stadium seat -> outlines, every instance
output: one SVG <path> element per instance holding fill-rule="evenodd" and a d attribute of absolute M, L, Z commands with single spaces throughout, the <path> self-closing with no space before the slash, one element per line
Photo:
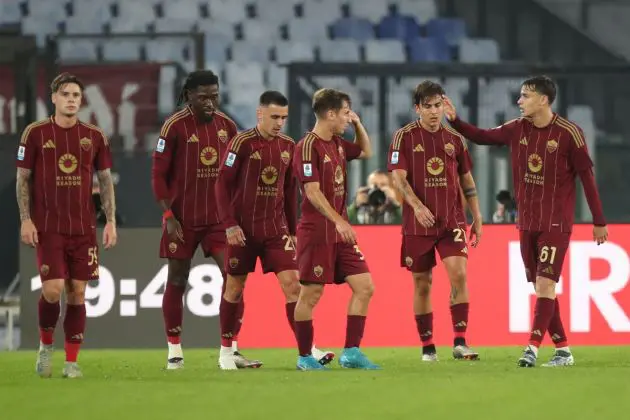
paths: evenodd
<path fill-rule="evenodd" d="M 303 20 L 308 21 L 318 22 L 322 25 L 327 25 L 333 22 L 342 15 L 341 8 L 341 0 L 323 0 L 319 1 L 315 0 L 307 0 L 302 3 Z M 265 0 L 258 0 L 263 1 Z"/>
<path fill-rule="evenodd" d="M 191 32 L 194 27 L 196 23 L 194 19 L 174 18 L 167 17 L 158 19 L 154 22 L 154 31 L 157 33 L 182 32 Z"/>
<path fill-rule="evenodd" d="M 235 29 L 234 24 L 227 22 L 218 22 L 211 20 L 202 20 L 197 23 L 198 31 L 203 32 L 205 36 L 206 47 L 210 44 L 215 42 L 222 43 L 231 43 L 235 38 Z"/>
<path fill-rule="evenodd" d="M 374 27 L 367 19 L 357 18 L 341 18 L 333 23 L 331 29 L 333 38 L 337 39 L 342 38 L 349 39 L 353 39 L 357 41 L 366 41 L 375 38 Z"/>
<path fill-rule="evenodd" d="M 47 36 L 51 34 L 56 34 L 59 30 L 59 22 L 41 17 L 27 16 L 21 20 L 22 32 L 25 34 L 35 36 L 37 45 L 42 48 L 45 45 Z"/>
<path fill-rule="evenodd" d="M 435 18 L 438 17 L 438 9 L 435 0 L 399 0 L 396 9 L 399 14 L 413 16 L 418 23 L 422 25 Z"/>
<path fill-rule="evenodd" d="M 225 68 L 225 84 L 229 93 L 230 103 L 247 103 L 252 100 L 252 92 L 258 93 L 264 90 L 264 73 L 262 65 L 254 62 L 245 63 L 227 62 Z"/>
<path fill-rule="evenodd" d="M 208 4 L 209 8 L 210 18 L 218 22 L 237 23 L 244 21 L 246 18 L 246 0 L 210 0 L 202 3 L 204 4 Z"/>
<path fill-rule="evenodd" d="M 498 43 L 493 39 L 477 39 L 461 38 L 459 45 L 459 61 L 466 63 L 498 63 L 500 60 Z"/>
<path fill-rule="evenodd" d="M 193 55 L 193 40 L 182 38 L 176 38 L 158 39 L 160 38 L 147 41 L 145 45 L 147 60 L 159 62 L 181 62 L 192 59 Z"/>
<path fill-rule="evenodd" d="M 311 44 L 304 42 L 281 41 L 276 43 L 275 48 L 275 52 L 276 62 L 280 64 L 286 64 L 293 61 L 298 62 L 300 61 L 305 62 L 314 61 L 315 57 L 313 46 Z"/>
<path fill-rule="evenodd" d="M 200 1 L 196 0 L 180 0 L 174 1 L 170 0 L 166 0 L 161 3 L 162 7 L 163 17 L 191 21 L 199 20 L 200 12 Z"/>
<path fill-rule="evenodd" d="M 385 0 L 374 1 L 358 0 L 351 0 L 348 2 L 350 9 L 350 15 L 353 17 L 366 19 L 373 23 L 377 23 L 385 16 L 389 14 L 389 3 Z"/>
<path fill-rule="evenodd" d="M 409 57 L 411 62 L 447 62 L 451 61 L 451 55 L 448 46 L 444 40 L 440 38 L 416 38 L 408 41 Z"/>
<path fill-rule="evenodd" d="M 146 23 L 151 22 L 157 18 L 155 11 L 155 4 L 150 1 L 130 1 L 120 0 L 117 4 L 117 19 L 126 20 L 131 20 Z"/>
<path fill-rule="evenodd" d="M 211 62 L 222 64 L 226 62 L 227 58 L 227 49 L 230 44 L 226 42 L 206 42 L 204 48 L 205 56 L 205 60 Z"/>
<path fill-rule="evenodd" d="M 113 34 L 131 33 L 140 32 L 147 32 L 149 21 L 144 19 L 138 20 L 131 18 L 122 18 L 118 17 L 111 21 L 109 25 L 110 31 Z"/>
<path fill-rule="evenodd" d="M 320 22 L 314 21 L 307 19 L 294 19 L 289 22 L 288 29 L 289 38 L 291 41 L 316 42 L 329 39 L 328 32 L 328 28 Z"/>
<path fill-rule="evenodd" d="M 440 38 L 445 40 L 449 46 L 457 46 L 460 40 L 466 36 L 466 28 L 464 20 L 453 18 L 437 18 L 428 22 L 426 25 L 427 37 Z"/>
<path fill-rule="evenodd" d="M 265 64 L 270 60 L 270 55 L 271 43 L 262 39 L 258 42 L 254 41 L 237 41 L 232 44 L 230 49 L 231 51 L 231 60 L 237 62 L 246 62 L 253 61 Z"/>
<path fill-rule="evenodd" d="M 340 39 L 333 41 L 324 41 L 319 43 L 319 57 L 322 62 L 356 62 L 360 61 L 360 53 L 359 44 L 354 39 Z"/>
<path fill-rule="evenodd" d="M 45 18 L 53 20 L 62 21 L 67 17 L 66 9 L 63 4 L 59 4 L 59 2 L 48 0 L 29 0 L 27 3 L 28 12 L 28 16 Z"/>
<path fill-rule="evenodd" d="M 67 39 L 58 39 L 58 53 L 61 61 L 65 63 L 70 62 L 75 62 L 96 61 L 98 58 L 97 49 L 97 45 L 93 40 L 77 39 Z"/>
<path fill-rule="evenodd" d="M 99 34 L 103 32 L 104 27 L 104 23 L 105 23 L 101 17 L 96 15 L 88 16 L 80 16 L 76 15 L 64 21 L 65 29 L 66 34 Z"/>
<path fill-rule="evenodd" d="M 266 85 L 268 89 L 277 90 L 286 94 L 288 94 L 287 79 L 287 72 L 286 68 L 280 66 L 274 65 L 270 65 L 267 69 L 267 81 Z"/>
<path fill-rule="evenodd" d="M 420 25 L 418 24 L 413 16 L 393 15 L 385 16 L 379 23 L 377 27 L 377 33 L 380 38 L 393 38 L 403 40 L 415 38 L 420 36 Z"/>
<path fill-rule="evenodd" d="M 9 23 L 15 23 L 19 22 L 22 17 L 20 6 L 21 0 L 4 0 L 0 2 L 0 24 Z"/>
<path fill-rule="evenodd" d="M 120 61 L 140 61 L 140 41 L 132 39 L 126 39 L 122 40 L 116 39 L 108 40 L 103 42 L 103 60 Z"/>
<path fill-rule="evenodd" d="M 377 40 L 369 40 L 364 44 L 365 58 L 366 62 L 380 62 L 401 63 L 406 61 L 406 55 L 403 43 L 398 40 L 392 40 L 381 39 Z"/>
<path fill-rule="evenodd" d="M 284 24 L 295 18 L 295 5 L 298 0 L 260 0 L 254 3 L 256 18 L 257 19 L 274 24 Z"/>
<path fill-rule="evenodd" d="M 227 106 L 227 110 L 231 117 L 236 121 L 238 125 L 244 129 L 248 129 L 254 127 L 257 123 L 257 118 L 255 110 L 258 104 L 257 101 L 258 98 L 254 98 L 257 100 L 253 100 L 247 103 L 231 103 Z"/>
<path fill-rule="evenodd" d="M 110 2 L 99 0 L 75 0 L 72 4 L 73 18 L 78 20 L 79 19 L 88 18 L 88 20 L 98 20 L 102 23 L 106 23 L 112 18 Z"/>
<path fill-rule="evenodd" d="M 266 39 L 274 40 L 280 38 L 280 31 L 278 25 L 269 22 L 257 20 L 250 20 L 241 24 L 242 31 L 244 40 L 255 41 Z"/>

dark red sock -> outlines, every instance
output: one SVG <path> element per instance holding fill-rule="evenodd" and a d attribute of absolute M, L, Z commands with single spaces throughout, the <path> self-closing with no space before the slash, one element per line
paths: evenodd
<path fill-rule="evenodd" d="M 297 302 L 289 302 L 291 303 L 286 303 L 285 306 L 286 316 L 291 329 L 295 335 L 295 326 L 294 315 L 295 309 Z"/>
<path fill-rule="evenodd" d="M 536 301 L 533 324 L 530 335 L 529 344 L 539 348 L 550 324 L 550 322 L 554 314 L 556 303 L 554 299 L 539 297 Z"/>
<path fill-rule="evenodd" d="M 57 324 L 60 312 L 60 302 L 50 303 L 41 294 L 38 304 L 38 312 L 40 336 L 41 343 L 45 345 L 52 345 L 54 340 L 54 333 L 56 325 Z"/>
<path fill-rule="evenodd" d="M 432 346 L 434 345 L 433 340 L 433 314 L 431 311 L 430 313 L 418 315 L 415 316 L 418 334 L 422 342 L 423 347 Z"/>
<path fill-rule="evenodd" d="M 222 296 L 220 306 L 220 315 L 219 313 L 221 332 L 221 345 L 225 347 L 231 347 L 234 335 L 234 331 L 238 312 L 238 303 L 227 302 Z"/>
<path fill-rule="evenodd" d="M 344 348 L 360 347 L 365 327 L 366 316 L 354 315 L 348 315 L 347 319 L 346 338 Z"/>
<path fill-rule="evenodd" d="M 66 311 L 64 319 L 64 323 L 66 362 L 76 362 L 82 342 L 83 342 L 86 323 L 86 309 L 84 304 L 78 305 L 72 305 L 68 304 L 66 307 Z"/>
<path fill-rule="evenodd" d="M 296 338 L 298 343 L 299 356 L 310 356 L 313 344 L 313 340 L 314 332 L 312 320 L 305 321 L 294 321 Z"/>
<path fill-rule="evenodd" d="M 454 346 L 466 344 L 465 338 L 468 322 L 469 307 L 469 303 L 461 303 L 450 306 L 450 308 L 452 319 L 454 335 Z"/>
<path fill-rule="evenodd" d="M 166 333 L 168 342 L 172 344 L 180 344 L 183 320 L 183 297 L 186 287 L 167 282 L 166 285 L 162 305 L 163 315 Z"/>
<path fill-rule="evenodd" d="M 557 298 L 555 300 L 555 309 L 548 328 L 548 332 L 556 348 L 567 347 L 568 345 L 566 334 L 563 325 L 560 314 L 559 302 Z"/>
<path fill-rule="evenodd" d="M 244 300 L 244 296 L 242 295 L 240 300 L 237 305 L 237 311 L 235 324 L 234 329 L 233 337 L 233 341 L 237 341 L 242 327 L 245 307 Z"/>

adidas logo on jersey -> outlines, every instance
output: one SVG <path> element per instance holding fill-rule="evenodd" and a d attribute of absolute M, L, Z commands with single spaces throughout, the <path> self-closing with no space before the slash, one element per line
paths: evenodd
<path fill-rule="evenodd" d="M 250 155 L 250 159 L 261 160 L 261 156 L 259 152 L 257 151 L 255 152 Z"/>
<path fill-rule="evenodd" d="M 197 134 L 193 134 L 187 141 L 189 143 L 199 143 L 199 138 L 195 135 Z"/>
<path fill-rule="evenodd" d="M 324 162 L 331 162 L 331 160 L 327 154 L 325 154 L 324 158 Z"/>
<path fill-rule="evenodd" d="M 425 151 L 422 145 L 421 144 L 417 144 L 419 145 L 416 145 L 414 149 L 413 148 L 414 152 L 423 152 Z"/>
<path fill-rule="evenodd" d="M 523 138 L 520 140 L 520 144 L 523 145 L 527 146 L 528 144 L 528 140 L 525 138 Z"/>
<path fill-rule="evenodd" d="M 43 146 L 44 149 L 52 149 L 56 148 L 55 144 L 53 140 L 48 140 Z"/>

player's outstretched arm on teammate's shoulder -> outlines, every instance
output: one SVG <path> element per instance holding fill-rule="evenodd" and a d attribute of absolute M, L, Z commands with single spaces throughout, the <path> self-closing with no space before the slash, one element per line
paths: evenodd
<path fill-rule="evenodd" d="M 501 126 L 491 129 L 481 129 L 458 118 L 456 110 L 450 99 L 446 96 L 443 96 L 445 115 L 451 126 L 458 132 L 466 138 L 476 144 L 483 145 L 504 145 L 509 144 L 512 134 L 513 122 L 507 123 Z"/>
<path fill-rule="evenodd" d="M 373 153 L 372 148 L 371 141 L 368 134 L 359 117 L 354 111 L 351 111 L 350 116 L 356 134 L 355 139 L 355 143 L 360 147 L 361 151 L 357 159 L 368 159 L 372 157 Z"/>

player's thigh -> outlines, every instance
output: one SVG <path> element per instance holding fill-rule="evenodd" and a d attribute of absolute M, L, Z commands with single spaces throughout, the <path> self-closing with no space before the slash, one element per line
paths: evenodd
<path fill-rule="evenodd" d="M 310 243 L 298 237 L 297 252 L 299 279 L 302 284 L 312 284 L 316 285 L 333 284 L 335 275 L 334 252 L 334 244 L 318 243 Z"/>
<path fill-rule="evenodd" d="M 361 275 L 361 277 L 365 277 L 365 275 L 371 279 L 368 266 L 364 256 L 360 249 L 359 245 L 355 244 L 350 244 L 341 242 L 336 244 L 335 261 L 335 283 L 340 284 L 345 283 L 350 276 L 355 277 Z"/>
<path fill-rule="evenodd" d="M 224 252 L 227 243 L 226 238 L 225 228 L 223 224 L 215 224 L 207 227 L 202 234 L 203 235 L 200 239 L 201 248 L 206 258 Z"/>
<path fill-rule="evenodd" d="M 68 304 L 75 305 L 80 305 L 85 303 L 85 291 L 89 281 L 78 279 L 66 279 L 65 282 L 65 287 L 66 297 Z"/>
<path fill-rule="evenodd" d="M 435 246 L 437 239 L 435 236 L 421 236 L 405 235 L 402 240 L 401 249 L 401 267 L 406 267 L 409 272 L 416 273 L 421 273 L 431 271 L 436 264 Z"/>
<path fill-rule="evenodd" d="M 538 257 L 537 240 L 539 232 L 533 232 L 520 230 L 519 233 L 520 247 L 522 260 L 525 268 L 527 281 L 535 284 L 535 280 L 537 269 L 537 261 Z"/>
<path fill-rule="evenodd" d="M 444 264 L 451 283 L 460 283 L 466 280 L 467 255 L 466 230 L 462 228 L 451 230 L 447 230 L 439 237 L 436 248 Z"/>
<path fill-rule="evenodd" d="M 76 235 L 68 236 L 66 240 L 66 245 L 65 249 L 69 273 L 69 278 L 80 281 L 94 280 L 99 278 L 99 249 L 95 231 L 85 235 Z"/>
<path fill-rule="evenodd" d="M 160 244 L 160 258 L 174 259 L 179 260 L 191 260 L 193 257 L 201 239 L 200 236 L 199 231 L 189 227 L 182 226 L 183 236 L 183 241 L 170 239 L 165 226 L 164 225 Z"/>
<path fill-rule="evenodd" d="M 227 245 L 225 249 L 224 260 L 224 272 L 233 276 L 243 276 L 255 271 L 255 265 L 260 253 L 260 247 L 253 241 L 247 241 L 245 246 L 233 245 Z"/>
<path fill-rule="evenodd" d="M 57 233 L 40 232 L 38 235 L 38 244 L 36 249 L 38 269 L 42 282 L 53 280 L 64 280 L 70 277 L 65 253 L 65 236 Z M 63 288 L 63 282 L 60 287 Z"/>
<path fill-rule="evenodd" d="M 298 270 L 297 264 L 296 249 L 290 235 L 285 234 L 270 238 L 264 239 L 261 254 L 261 260 L 263 273 L 268 273 L 272 272 L 277 274 L 286 271 Z"/>
<path fill-rule="evenodd" d="M 569 246 L 570 240 L 570 233 L 557 231 L 551 232 L 541 232 L 537 239 L 537 245 L 538 253 L 536 275 L 538 277 L 543 277 L 558 282 L 559 278 L 561 274 L 565 256 Z"/>

